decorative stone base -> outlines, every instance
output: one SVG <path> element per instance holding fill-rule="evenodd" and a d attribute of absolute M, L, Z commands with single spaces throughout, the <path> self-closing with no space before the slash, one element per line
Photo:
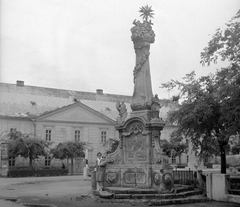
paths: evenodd
<path fill-rule="evenodd" d="M 105 172 L 105 178 L 104 187 L 132 187 L 142 189 L 156 189 L 159 191 L 171 192 L 173 184 L 172 168 L 169 168 L 168 159 L 162 152 L 160 146 L 160 139 L 161 131 L 165 124 L 163 120 L 158 117 L 158 112 L 147 110 L 140 110 L 131 112 L 131 117 L 122 124 L 115 126 L 119 132 L 120 143 L 117 149 L 114 153 L 108 155 L 108 163 Z"/>

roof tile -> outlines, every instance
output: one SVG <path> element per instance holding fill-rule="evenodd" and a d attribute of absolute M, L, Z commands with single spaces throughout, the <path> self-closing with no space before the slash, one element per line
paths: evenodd
<path fill-rule="evenodd" d="M 66 90 L 40 87 L 32 86 L 18 86 L 14 84 L 0 83 L 0 115 L 5 116 L 9 116 L 20 117 L 28 116 L 29 114 L 37 116 L 50 111 L 67 106 L 74 103 L 74 99 L 101 113 L 115 121 L 119 114 L 116 108 L 116 101 L 125 101 L 129 117 L 131 110 L 130 104 L 132 97 L 130 96 L 119 95 L 111 94 L 107 94 L 99 95 L 95 93 L 91 92 L 86 92 Z M 162 118 L 166 118 L 167 111 L 169 111 L 169 100 L 168 102 L 161 100 L 163 106 L 160 113 Z"/>

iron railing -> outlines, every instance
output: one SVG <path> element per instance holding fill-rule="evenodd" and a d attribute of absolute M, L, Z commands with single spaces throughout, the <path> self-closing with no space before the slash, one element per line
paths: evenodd
<path fill-rule="evenodd" d="M 196 179 L 196 175 L 195 171 L 187 170 L 184 171 L 180 170 L 175 170 L 173 171 L 173 175 L 174 183 L 177 184 L 193 184 L 195 183 L 197 178 Z"/>

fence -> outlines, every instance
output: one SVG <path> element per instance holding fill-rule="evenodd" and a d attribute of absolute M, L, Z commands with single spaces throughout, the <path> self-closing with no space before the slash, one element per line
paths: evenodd
<path fill-rule="evenodd" d="M 233 177 L 228 177 L 228 179 L 227 179 L 229 183 L 229 187 L 228 192 L 231 194 L 240 195 L 240 176 L 231 176 Z"/>
<path fill-rule="evenodd" d="M 197 178 L 196 173 L 196 172 L 190 170 L 186 171 L 179 170 L 178 172 L 178 170 L 174 170 L 173 173 L 173 177 L 175 185 L 176 184 L 193 184 L 195 183 Z"/>

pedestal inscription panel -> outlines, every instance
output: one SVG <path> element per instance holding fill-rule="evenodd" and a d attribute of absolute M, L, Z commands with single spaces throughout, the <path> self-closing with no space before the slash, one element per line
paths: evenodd
<path fill-rule="evenodd" d="M 136 161 L 142 161 L 146 160 L 146 136 L 145 136 L 140 133 L 138 134 L 133 134 L 128 138 L 126 138 L 126 151 L 127 151 L 126 155 L 126 159 L 129 161 L 133 160 Z"/>
<path fill-rule="evenodd" d="M 122 169 L 122 186 L 135 187 L 148 187 L 151 185 L 148 179 L 150 170 L 149 168 L 140 168 L 134 167 L 136 168 L 130 168 Z"/>

